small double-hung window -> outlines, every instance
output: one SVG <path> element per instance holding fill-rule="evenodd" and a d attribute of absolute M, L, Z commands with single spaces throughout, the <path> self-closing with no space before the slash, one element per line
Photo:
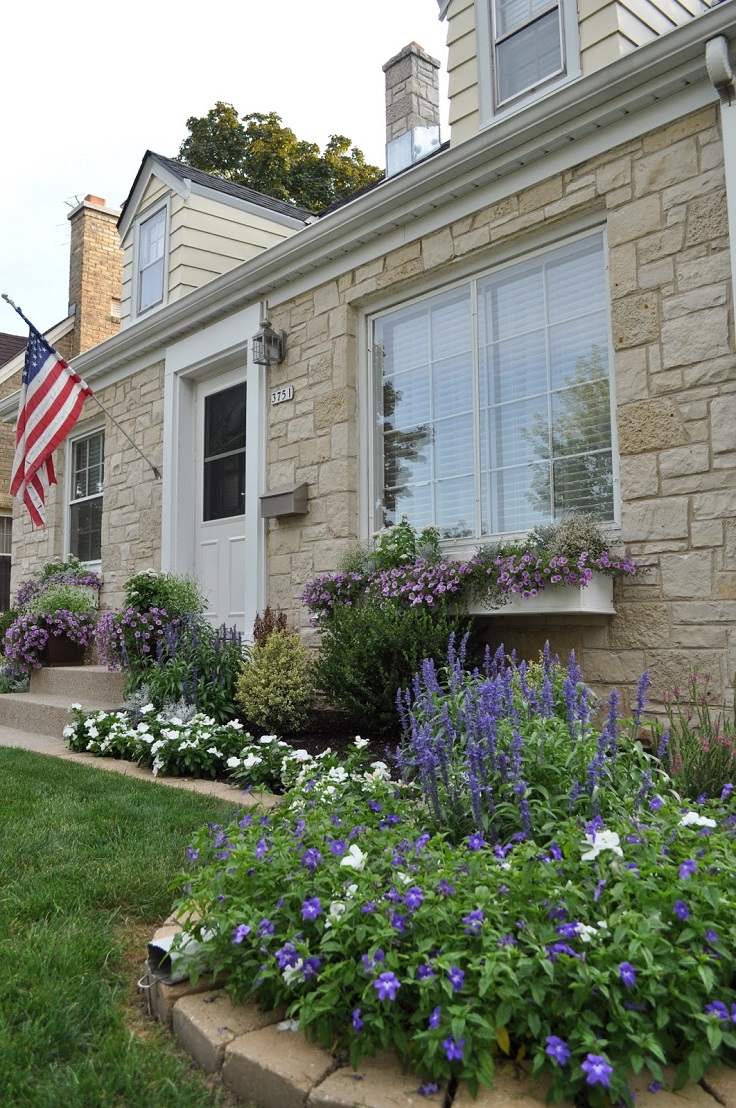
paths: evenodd
<path fill-rule="evenodd" d="M 396 523 L 405 515 L 417 530 L 434 523 L 446 539 L 467 540 L 521 533 L 575 511 L 591 512 L 603 521 L 615 522 L 613 425 L 609 368 L 609 318 L 603 236 L 598 233 L 491 272 L 374 318 L 372 340 L 377 430 L 375 477 L 377 489 L 374 529 Z"/>
<path fill-rule="evenodd" d="M 162 302 L 164 298 L 165 252 L 167 209 L 164 207 L 141 223 L 138 230 L 138 300 L 137 309 L 140 313 Z"/>
<path fill-rule="evenodd" d="M 101 558 L 101 531 L 104 481 L 104 431 L 100 429 L 88 435 L 73 440 L 70 445 L 71 457 L 71 481 L 69 507 L 69 549 L 72 554 L 84 562 L 99 562 Z"/>
<path fill-rule="evenodd" d="M 494 102 L 496 107 L 502 107 L 525 93 L 530 93 L 541 85 L 565 75 L 566 68 L 563 0 L 492 0 L 492 65 L 494 81 Z"/>

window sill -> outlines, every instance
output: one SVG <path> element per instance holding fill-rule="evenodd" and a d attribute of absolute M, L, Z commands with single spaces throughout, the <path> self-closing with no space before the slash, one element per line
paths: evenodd
<path fill-rule="evenodd" d="M 613 578 L 605 575 L 596 573 L 586 587 L 569 587 L 553 586 L 540 591 L 536 596 L 524 598 L 519 594 L 513 594 L 502 607 L 490 609 L 477 600 L 470 603 L 468 611 L 470 615 L 501 616 L 534 616 L 546 614 L 615 615 L 613 603 Z"/>

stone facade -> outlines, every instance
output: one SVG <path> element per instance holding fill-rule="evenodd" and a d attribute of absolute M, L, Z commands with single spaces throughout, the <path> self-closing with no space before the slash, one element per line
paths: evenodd
<path fill-rule="evenodd" d="M 148 568 L 160 568 L 161 536 L 161 483 L 114 423 L 103 414 L 95 401 L 88 399 L 73 434 L 80 435 L 105 423 L 105 462 L 102 534 L 102 559 L 104 586 L 101 596 L 102 607 L 119 607 L 123 601 L 123 585 L 130 575 Z M 161 467 L 163 447 L 163 364 L 159 363 L 99 392 L 99 400 L 157 468 Z M 10 591 L 15 591 L 21 581 L 41 568 L 47 561 L 65 556 L 65 490 L 64 467 L 67 452 L 62 448 L 55 453 L 55 466 L 58 484 L 50 489 L 47 498 L 47 528 L 33 531 L 26 509 L 16 502 L 14 521 L 14 559 Z"/>
<path fill-rule="evenodd" d="M 630 691 L 646 667 L 659 697 L 695 669 L 712 674 L 715 695 L 721 696 L 736 668 L 736 439 L 736 387 L 723 157 L 717 110 L 711 106 L 493 204 L 344 274 L 272 310 L 272 322 L 290 335 L 287 362 L 269 371 L 269 388 L 293 384 L 294 400 L 269 409 L 268 486 L 308 481 L 310 509 L 307 517 L 270 521 L 268 536 L 268 601 L 307 626 L 298 593 L 313 574 L 336 569 L 340 554 L 357 540 L 359 531 L 358 352 L 361 315 L 390 294 L 398 300 L 441 286 L 459 263 L 492 268 L 495 250 L 556 223 L 561 227 L 586 213 L 600 213 L 607 236 L 620 466 L 621 532 L 616 546 L 647 567 L 637 579 L 615 582 L 616 617 L 545 617 L 531 626 L 526 617 L 488 619 L 488 638 L 533 656 L 547 637 L 561 655 L 574 648 L 587 678 L 602 690 L 614 684 Z"/>

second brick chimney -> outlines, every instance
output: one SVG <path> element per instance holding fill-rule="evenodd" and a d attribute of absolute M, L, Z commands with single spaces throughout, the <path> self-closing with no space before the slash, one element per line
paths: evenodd
<path fill-rule="evenodd" d="M 118 210 L 106 206 L 105 199 L 90 194 L 69 213 L 71 232 L 69 281 L 69 311 L 76 316 L 69 357 L 73 357 L 117 333 L 120 325 L 120 302 L 122 287 L 122 266 L 123 254 L 117 229 Z"/>

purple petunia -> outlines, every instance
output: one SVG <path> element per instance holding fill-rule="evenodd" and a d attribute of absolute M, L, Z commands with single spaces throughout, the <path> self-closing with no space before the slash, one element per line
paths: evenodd
<path fill-rule="evenodd" d="M 569 1062 L 571 1055 L 568 1045 L 564 1040 L 557 1036 L 547 1036 L 545 1052 L 548 1056 L 558 1062 L 559 1065 L 564 1066 Z"/>
<path fill-rule="evenodd" d="M 456 967 L 452 967 L 445 973 L 450 982 L 453 992 L 457 992 L 463 989 L 465 973 L 460 969 Z"/>
<path fill-rule="evenodd" d="M 439 1026 L 441 1014 L 441 1006 L 436 1006 L 433 1011 L 430 1015 L 428 1021 L 429 1027 L 435 1029 Z"/>
<path fill-rule="evenodd" d="M 387 999 L 393 1001 L 399 988 L 401 987 L 401 983 L 393 972 L 388 971 L 383 973 L 373 982 L 373 986 L 377 991 L 379 999 L 383 1000 Z"/>
<path fill-rule="evenodd" d="M 463 1055 L 463 1051 L 465 1040 L 463 1039 L 456 1041 L 453 1035 L 447 1039 L 443 1040 L 442 1044 L 448 1061 L 462 1061 Z"/>
<path fill-rule="evenodd" d="M 732 1020 L 736 1023 L 736 1005 L 733 1005 L 730 1014 L 726 1004 L 721 1001 L 714 1001 L 705 1006 L 705 1014 L 717 1016 L 718 1020 Z"/>
<path fill-rule="evenodd" d="M 620 979 L 626 988 L 633 987 L 636 981 L 636 973 L 634 968 L 629 962 L 625 961 L 618 965 Z"/>
<path fill-rule="evenodd" d="M 673 913 L 680 919 L 684 921 L 690 917 L 690 911 L 686 903 L 678 898 L 673 907 Z"/>
<path fill-rule="evenodd" d="M 681 880 L 685 880 L 692 876 L 697 870 L 697 863 L 692 859 L 687 859 L 679 866 L 679 877 Z"/>
<path fill-rule="evenodd" d="M 417 968 L 416 975 L 418 980 L 426 980 L 434 977 L 434 970 L 430 964 L 426 963 L 421 965 Z"/>
<path fill-rule="evenodd" d="M 585 1061 L 581 1064 L 581 1068 L 586 1075 L 586 1084 L 591 1085 L 599 1084 L 610 1088 L 610 1077 L 613 1072 L 613 1068 L 604 1057 L 589 1053 Z"/>
<path fill-rule="evenodd" d="M 260 923 L 258 927 L 258 935 L 263 936 L 274 933 L 274 925 L 268 918 L 264 918 Z"/>
<path fill-rule="evenodd" d="M 361 1017 L 361 1008 L 355 1008 L 352 1013 L 352 1022 L 353 1028 L 356 1034 L 359 1034 L 365 1024 Z"/>
<path fill-rule="evenodd" d="M 304 901 L 301 910 L 301 915 L 304 920 L 313 920 L 323 913 L 320 900 L 318 896 Z"/>
<path fill-rule="evenodd" d="M 410 912 L 412 912 L 419 908 L 424 899 L 424 895 L 421 888 L 415 886 L 409 889 L 405 895 L 404 900 L 405 903 Z"/>
<path fill-rule="evenodd" d="M 473 852 L 481 850 L 486 845 L 485 840 L 482 834 L 476 833 L 468 837 L 468 849 Z"/>
<path fill-rule="evenodd" d="M 442 896 L 450 896 L 454 895 L 455 890 L 453 886 L 442 878 L 438 883 L 437 890 Z"/>
<path fill-rule="evenodd" d="M 388 917 L 390 925 L 400 934 L 404 933 L 406 929 L 406 917 L 397 912 L 391 912 Z"/>
<path fill-rule="evenodd" d="M 301 864 L 305 867 L 311 870 L 316 869 L 317 865 L 322 861 L 322 857 L 319 851 L 315 848 L 308 848 L 301 857 Z"/>
<path fill-rule="evenodd" d="M 241 924 L 236 926 L 233 932 L 232 944 L 240 944 L 251 931 L 251 927 L 245 924 Z"/>
<path fill-rule="evenodd" d="M 477 909 L 472 911 L 461 920 L 465 926 L 464 930 L 466 935 L 476 935 L 480 934 L 485 917 L 482 909 Z"/>

